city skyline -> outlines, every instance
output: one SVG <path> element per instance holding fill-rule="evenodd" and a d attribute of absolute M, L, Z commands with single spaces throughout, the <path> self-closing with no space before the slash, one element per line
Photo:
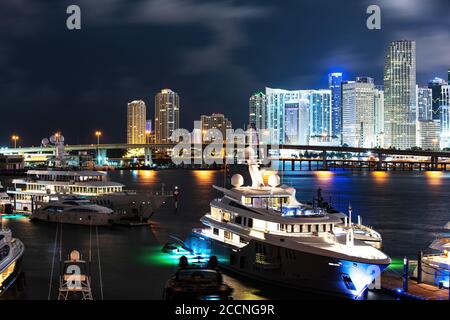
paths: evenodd
<path fill-rule="evenodd" d="M 8 117 L 21 121 L 0 120 L 0 145 L 11 145 L 10 136 L 15 133 L 22 137 L 18 144 L 33 145 L 50 131 L 63 130 L 68 140 L 77 143 L 93 143 L 92 131 L 98 129 L 103 131 L 102 141 L 117 141 L 122 139 L 126 124 L 123 120 L 124 104 L 137 98 L 151 103 L 153 94 L 166 86 L 178 92 L 188 113 L 181 120 L 180 126 L 189 128 L 198 115 L 224 111 L 237 128 L 247 123 L 246 107 L 249 95 L 267 86 L 290 89 L 305 88 L 328 88 L 327 73 L 341 71 L 347 80 L 362 75 L 372 76 L 377 84 L 381 83 L 385 49 L 390 41 L 403 38 L 416 39 L 418 48 L 418 84 L 423 85 L 435 77 L 447 78 L 448 60 L 448 22 L 432 13 L 445 12 L 449 2 L 435 0 L 417 6 L 406 15 L 400 15 L 408 6 L 407 2 L 396 7 L 385 1 L 374 1 L 382 9 L 382 30 L 368 30 L 365 26 L 367 1 L 332 2 L 324 12 L 320 3 L 312 2 L 274 4 L 268 1 L 248 1 L 244 4 L 217 1 L 200 14 L 192 15 L 187 19 L 177 19 L 181 12 L 205 6 L 205 1 L 195 0 L 179 5 L 177 0 L 168 1 L 169 10 L 155 6 L 155 1 L 116 1 L 109 5 L 88 1 L 78 1 L 84 18 L 81 31 L 68 31 L 64 23 L 64 4 L 51 7 L 44 1 L 2 1 L 0 13 L 2 24 L 0 59 L 1 76 L 0 95 L 4 106 L 16 106 L 8 111 Z M 218 12 L 225 23 L 218 29 L 214 28 L 214 16 L 211 11 Z M 140 44 L 139 50 L 130 50 L 130 39 Z M 154 10 L 143 10 L 132 19 L 131 15 L 147 5 Z M 50 114 L 56 119 L 52 124 L 44 123 Z M 306 27 L 321 20 L 322 28 Z M 95 123 L 82 121 L 87 115 L 95 119 Z M 427 32 L 430 27 L 434 31 L 431 38 Z M 279 50 L 288 43 L 290 50 Z M 18 26 L 11 21 L 24 21 Z M 82 45 L 90 50 L 80 50 Z M 23 118 L 22 114 L 34 114 Z M 229 19 L 234 14 L 239 18 Z M 29 63 L 37 59 L 39 63 Z"/>

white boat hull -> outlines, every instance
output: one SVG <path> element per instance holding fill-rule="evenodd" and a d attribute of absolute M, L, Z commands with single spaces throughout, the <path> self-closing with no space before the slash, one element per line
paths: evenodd
<path fill-rule="evenodd" d="M 315 254 L 291 250 L 281 247 L 276 247 L 263 242 L 257 243 L 254 239 L 246 246 L 240 249 L 217 240 L 195 233 L 186 242 L 187 246 L 195 250 L 205 250 L 205 254 L 217 256 L 222 267 L 245 276 L 258 280 L 282 286 L 298 289 L 302 291 L 343 297 L 355 299 L 361 298 L 367 289 L 388 265 L 384 264 L 367 264 L 328 257 Z M 264 245 L 266 254 L 263 256 L 269 257 L 269 264 L 261 260 L 262 256 L 255 251 L 257 246 Z"/>

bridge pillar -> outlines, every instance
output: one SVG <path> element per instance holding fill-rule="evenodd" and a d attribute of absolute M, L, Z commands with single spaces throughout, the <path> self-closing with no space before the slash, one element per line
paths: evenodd
<path fill-rule="evenodd" d="M 323 170 L 328 170 L 327 155 L 327 154 L 326 150 L 323 150 L 322 155 L 322 160 L 323 164 L 322 167 Z"/>
<path fill-rule="evenodd" d="M 103 165 L 107 164 L 107 150 L 105 149 L 98 149 L 97 152 L 97 157 L 96 161 L 97 165 L 103 166 Z"/>
<path fill-rule="evenodd" d="M 376 170 L 381 171 L 383 167 L 383 155 L 380 151 L 378 154 L 378 159 L 377 166 Z"/>
<path fill-rule="evenodd" d="M 151 166 L 153 164 L 152 159 L 152 152 L 151 148 L 147 147 L 145 148 L 144 149 L 144 165 L 147 166 Z"/>

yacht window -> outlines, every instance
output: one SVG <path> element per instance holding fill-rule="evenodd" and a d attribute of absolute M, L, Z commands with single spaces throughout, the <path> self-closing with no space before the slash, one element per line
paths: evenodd
<path fill-rule="evenodd" d="M 316 232 L 319 232 L 320 230 L 320 228 L 319 230 L 320 226 L 318 223 L 316 226 Z"/>
<path fill-rule="evenodd" d="M 242 223 L 242 217 L 240 216 L 235 216 L 235 223 L 241 225 Z"/>
<path fill-rule="evenodd" d="M 312 227 L 313 226 L 309 225 L 308 225 L 307 229 L 308 227 L 308 229 L 309 234 L 312 230 Z"/>
<path fill-rule="evenodd" d="M 224 231 L 224 235 L 225 239 L 231 240 L 232 236 L 231 232 L 227 231 Z"/>
<path fill-rule="evenodd" d="M 326 231 L 327 227 L 326 229 L 326 224 L 324 224 L 323 227 L 323 232 L 326 232 L 327 230 Z"/>
<path fill-rule="evenodd" d="M 230 221 L 231 217 L 230 213 L 228 212 L 223 212 L 223 221 L 228 222 Z"/>
<path fill-rule="evenodd" d="M 215 235 L 219 235 L 219 229 L 217 228 L 213 228 L 213 234 Z"/>
<path fill-rule="evenodd" d="M 244 223 L 244 225 L 247 225 L 247 219 L 245 216 L 243 219 Z"/>
<path fill-rule="evenodd" d="M 248 227 L 251 228 L 253 227 L 253 220 L 254 219 L 250 218 L 248 220 Z"/>
<path fill-rule="evenodd" d="M 300 230 L 299 232 L 302 233 L 304 232 L 303 227 L 303 225 L 301 225 L 299 226 Z"/>

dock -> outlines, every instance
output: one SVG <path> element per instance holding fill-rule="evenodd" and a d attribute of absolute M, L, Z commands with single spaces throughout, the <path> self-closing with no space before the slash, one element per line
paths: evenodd
<path fill-rule="evenodd" d="M 405 292 L 403 289 L 403 279 L 400 277 L 388 271 L 384 273 L 381 278 L 381 286 L 383 290 L 387 291 L 396 295 L 401 296 L 408 298 L 422 300 L 449 300 L 449 290 L 445 288 L 441 289 L 438 287 L 423 283 L 417 283 L 417 281 L 411 278 L 408 279 L 408 290 Z"/>

